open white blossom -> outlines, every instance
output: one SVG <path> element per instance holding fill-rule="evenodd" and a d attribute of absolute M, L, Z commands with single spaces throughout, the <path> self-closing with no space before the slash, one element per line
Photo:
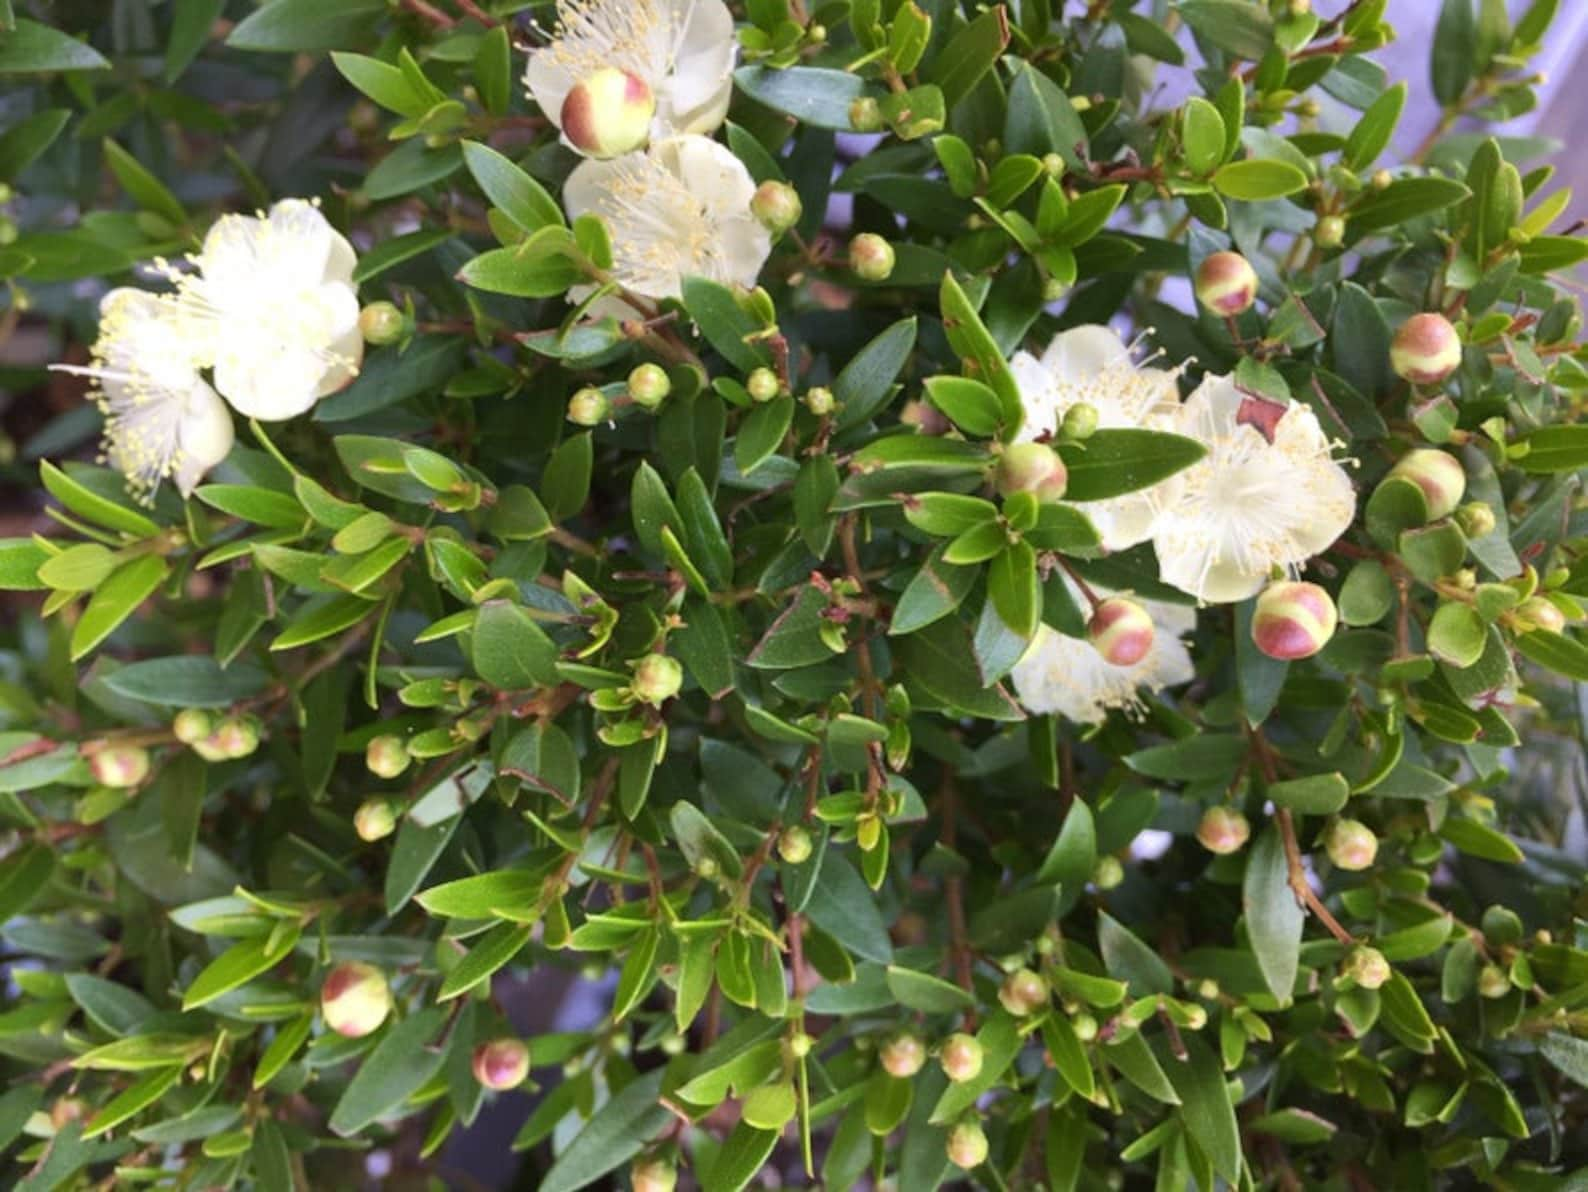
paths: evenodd
<path fill-rule="evenodd" d="M 164 270 L 175 286 L 181 331 L 190 342 L 197 362 L 213 368 L 213 387 L 242 415 L 269 421 L 291 418 L 311 408 L 318 399 L 340 389 L 357 374 L 364 346 L 358 325 L 359 304 L 351 276 L 357 260 L 351 246 L 309 201 L 288 199 L 257 216 L 226 215 L 212 226 L 189 271 Z"/>
<path fill-rule="evenodd" d="M 722 0 L 559 0 L 557 34 L 547 46 L 531 52 L 524 82 L 532 98 L 550 120 L 559 125 L 564 102 L 573 86 L 600 70 L 613 67 L 628 72 L 649 86 L 656 103 L 651 136 L 657 140 L 677 133 L 709 133 L 721 126 L 728 110 L 737 45 L 732 15 Z"/>
<path fill-rule="evenodd" d="M 1311 409 L 1293 401 L 1274 419 L 1274 402 L 1253 413 L 1253 400 L 1242 395 L 1228 376 L 1208 376 L 1182 407 L 1177 432 L 1203 442 L 1208 454 L 1181 475 L 1177 496 L 1160 511 L 1152 534 L 1163 580 L 1203 600 L 1214 603 L 1239 601 L 1259 592 L 1275 568 L 1295 575 L 1306 560 L 1327 548 L 1350 524 L 1355 508 L 1355 492 L 1345 469 L 1332 458 L 1332 446 Z"/>
<path fill-rule="evenodd" d="M 1196 614 L 1190 607 L 1134 597 L 1151 616 L 1156 627 L 1152 645 L 1141 659 L 1131 666 L 1111 665 L 1088 640 L 1063 635 L 1044 624 L 1011 674 L 1019 701 L 1033 714 L 1059 714 L 1077 724 L 1099 724 L 1112 708 L 1134 713 L 1142 707 L 1141 690 L 1153 692 L 1191 680 L 1195 670 L 1182 636 L 1194 630 Z M 1104 589 L 1093 589 L 1100 599 L 1115 594 Z"/>
<path fill-rule="evenodd" d="M 199 373 L 193 342 L 180 325 L 180 311 L 174 299 L 131 288 L 118 288 L 107 293 L 100 304 L 100 328 L 89 367 L 56 366 L 59 370 L 87 376 L 95 382 L 97 400 L 105 416 L 104 442 L 106 459 L 127 477 L 131 490 L 148 499 L 161 482 L 171 479 L 185 496 L 191 493 L 205 473 L 227 456 L 234 442 L 233 422 L 225 404 Z"/>
<path fill-rule="evenodd" d="M 753 286 L 771 249 L 770 235 L 749 209 L 756 185 L 741 161 L 725 147 L 703 136 L 683 135 L 653 143 L 647 151 L 611 160 L 586 160 L 573 170 L 564 186 L 564 203 L 571 218 L 593 212 L 607 224 L 613 249 L 612 277 L 627 291 L 648 298 L 680 297 L 683 277 L 695 275 L 729 285 Z M 584 285 L 571 292 L 579 302 L 592 288 Z M 633 310 L 624 305 L 619 315 L 633 318 Z"/>
<path fill-rule="evenodd" d="M 1014 355 L 1010 367 L 1020 390 L 1025 419 L 1018 438 L 1028 441 L 1056 435 L 1068 410 L 1079 404 L 1089 404 L 1097 411 L 1099 429 L 1135 428 L 1172 431 L 1180 411 L 1175 372 L 1135 364 L 1128 346 L 1113 329 L 1102 325 L 1083 325 L 1056 335 L 1040 358 L 1022 350 Z M 1103 547 L 1111 551 L 1123 550 L 1148 539 L 1156 513 L 1175 486 L 1172 478 L 1152 487 L 1105 500 L 1085 503 L 1083 508 L 1100 533 Z"/>

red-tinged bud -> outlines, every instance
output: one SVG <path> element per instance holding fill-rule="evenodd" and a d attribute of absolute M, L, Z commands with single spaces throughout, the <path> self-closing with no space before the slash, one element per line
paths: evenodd
<path fill-rule="evenodd" d="M 366 748 L 366 766 L 371 773 L 382 779 L 391 779 L 401 775 L 410 763 L 411 758 L 405 742 L 399 737 L 388 733 L 370 739 Z"/>
<path fill-rule="evenodd" d="M 939 1052 L 939 1061 L 945 1073 L 951 1081 L 958 1083 L 974 1079 L 981 1071 L 984 1059 L 982 1046 L 976 1038 L 961 1031 L 952 1035 L 944 1042 Z"/>
<path fill-rule="evenodd" d="M 958 1123 L 950 1133 L 946 1145 L 947 1154 L 951 1162 L 962 1169 L 969 1170 L 979 1166 L 986 1161 L 989 1151 L 988 1139 L 980 1124 L 972 1121 Z"/>
<path fill-rule="evenodd" d="M 578 390 L 569 400 L 566 414 L 567 420 L 579 426 L 594 427 L 608 420 L 611 413 L 610 401 L 600 389 L 593 387 L 585 387 Z"/>
<path fill-rule="evenodd" d="M 327 1026 L 337 1033 L 350 1038 L 363 1037 L 377 1030 L 385 1020 L 392 1007 L 391 993 L 385 976 L 376 966 L 361 962 L 346 962 L 333 967 L 325 979 L 321 992 L 321 1012 Z"/>
<path fill-rule="evenodd" d="M 1116 667 L 1131 667 L 1142 661 L 1150 651 L 1154 641 L 1155 627 L 1150 615 L 1139 603 L 1123 597 L 1111 597 L 1099 602 L 1087 626 L 1087 638 L 1105 661 Z"/>
<path fill-rule="evenodd" d="M 798 224 L 803 214 L 802 202 L 797 191 L 788 183 L 775 180 L 769 180 L 761 183 L 753 194 L 750 205 L 752 214 L 772 235 L 779 235 Z"/>
<path fill-rule="evenodd" d="M 1006 448 L 999 459 L 994 479 L 996 488 L 1001 495 L 1008 496 L 1018 492 L 1031 492 L 1043 503 L 1061 500 L 1067 487 L 1067 470 L 1063 460 L 1054 449 L 1043 443 L 1025 442 L 1012 444 Z"/>
<path fill-rule="evenodd" d="M 207 710 L 198 708 L 184 708 L 177 713 L 172 722 L 172 732 L 178 741 L 190 746 L 207 737 L 213 732 L 214 718 Z"/>
<path fill-rule="evenodd" d="M 1198 825 L 1197 836 L 1200 843 L 1211 852 L 1218 855 L 1228 855 L 1239 851 L 1247 842 L 1250 836 L 1250 825 L 1243 813 L 1233 808 L 1215 805 L 1205 811 Z"/>
<path fill-rule="evenodd" d="M 1458 508 L 1465 493 L 1466 479 L 1463 467 L 1455 457 L 1443 451 L 1430 448 L 1413 449 L 1398 460 L 1389 472 L 1389 476 L 1407 479 L 1416 484 L 1424 493 L 1431 521 L 1448 516 Z"/>
<path fill-rule="evenodd" d="M 222 719 L 209 739 L 212 744 L 222 752 L 227 759 L 237 759 L 249 756 L 257 750 L 260 742 L 259 726 L 257 720 L 249 716 L 229 716 Z"/>
<path fill-rule="evenodd" d="M 780 834 L 777 847 L 781 859 L 789 864 L 801 864 L 811 856 L 813 849 L 813 842 L 809 831 L 800 825 L 791 825 Z"/>
<path fill-rule="evenodd" d="M 636 366 L 627 377 L 627 394 L 636 406 L 650 410 L 658 408 L 671 392 L 671 382 L 665 370 L 657 364 L 647 362 Z"/>
<path fill-rule="evenodd" d="M 1259 282 L 1254 269 L 1244 256 L 1232 251 L 1220 251 L 1205 258 L 1196 273 L 1194 290 L 1196 297 L 1200 303 L 1215 314 L 1226 317 L 1238 316 L 1251 308 L 1257 297 Z"/>
<path fill-rule="evenodd" d="M 644 656 L 633 664 L 633 679 L 631 688 L 636 698 L 653 706 L 658 706 L 677 695 L 683 684 L 684 673 L 680 662 L 666 655 L 653 653 Z"/>
<path fill-rule="evenodd" d="M 1443 382 L 1460 366 L 1462 355 L 1462 345 L 1456 329 L 1442 314 L 1424 312 L 1412 316 L 1396 332 L 1391 345 L 1391 366 L 1402 379 L 1418 385 L 1435 385 Z"/>
<path fill-rule="evenodd" d="M 1252 639 L 1262 653 L 1277 660 L 1288 661 L 1303 659 L 1316 654 L 1328 644 L 1337 626 L 1337 610 L 1328 593 L 1317 585 L 1302 581 L 1282 581 L 1269 585 L 1258 598 L 1251 622 Z"/>
<path fill-rule="evenodd" d="M 637 1160 L 630 1168 L 629 1178 L 633 1192 L 673 1192 L 677 1184 L 677 1171 L 672 1163 L 659 1157 Z"/>
<path fill-rule="evenodd" d="M 901 1032 L 886 1040 L 879 1049 L 879 1060 L 884 1070 L 892 1076 L 899 1078 L 910 1078 L 920 1071 L 926 1061 L 926 1050 L 919 1037 L 909 1032 Z"/>
<path fill-rule="evenodd" d="M 1392 974 L 1390 966 L 1383 954 L 1373 947 L 1359 946 L 1347 956 L 1342 966 L 1342 975 L 1352 980 L 1357 985 L 1368 990 L 1376 990 L 1386 983 Z"/>
<path fill-rule="evenodd" d="M 138 785 L 148 777 L 151 766 L 148 750 L 135 746 L 109 745 L 88 755 L 89 769 L 95 781 L 104 786 L 116 788 L 130 788 Z"/>
<path fill-rule="evenodd" d="M 882 281 L 891 276 L 896 264 L 895 250 L 888 240 L 874 233 L 861 233 L 850 240 L 849 255 L 850 266 L 858 276 L 867 281 Z"/>
<path fill-rule="evenodd" d="M 1343 818 L 1334 822 L 1325 838 L 1326 853 L 1333 864 L 1339 868 L 1350 871 L 1359 871 L 1369 868 L 1375 860 L 1379 842 L 1374 833 L 1365 825 L 1355 819 Z"/>
<path fill-rule="evenodd" d="M 50 1109 L 49 1116 L 51 1124 L 57 1132 L 72 1123 L 84 1120 L 90 1108 L 84 1099 L 75 1097 L 62 1097 L 55 1101 Z"/>
<path fill-rule="evenodd" d="M 397 810 L 389 800 L 377 797 L 363 801 L 354 814 L 354 827 L 359 838 L 366 842 L 375 842 L 389 835 L 395 830 L 397 823 Z"/>
<path fill-rule="evenodd" d="M 922 434 L 935 435 L 945 434 L 950 428 L 949 420 L 935 407 L 924 401 L 917 399 L 910 399 L 900 409 L 899 420 L 902 425 L 912 427 Z"/>
<path fill-rule="evenodd" d="M 631 73 L 611 66 L 594 71 L 568 92 L 561 109 L 559 123 L 566 140 L 582 154 L 593 158 L 608 159 L 641 149 L 647 144 L 656 107 L 655 97 L 647 82 Z"/>
<path fill-rule="evenodd" d="M 499 1091 L 515 1088 L 523 1083 L 530 1070 L 530 1050 L 521 1039 L 514 1037 L 502 1037 L 480 1045 L 473 1051 L 472 1070 L 476 1080 L 487 1089 Z"/>
<path fill-rule="evenodd" d="M 358 323 L 360 332 L 366 343 L 375 346 L 389 345 L 398 342 L 408 331 L 408 317 L 393 303 L 384 300 L 367 304 L 360 312 Z"/>
<path fill-rule="evenodd" d="M 1048 983 L 1042 976 L 1030 969 L 1022 968 L 1007 976 L 999 989 L 998 996 L 1000 1003 L 1012 1016 L 1025 1017 L 1035 1013 L 1048 1005 L 1051 993 Z"/>
<path fill-rule="evenodd" d="M 1512 615 L 1516 627 L 1524 632 L 1539 630 L 1560 633 L 1566 629 L 1567 618 L 1561 609 L 1546 597 L 1534 596 L 1521 603 L 1514 611 Z"/>

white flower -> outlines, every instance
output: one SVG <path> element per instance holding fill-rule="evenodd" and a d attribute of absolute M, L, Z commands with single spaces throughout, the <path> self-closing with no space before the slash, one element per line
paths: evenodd
<path fill-rule="evenodd" d="M 1058 334 L 1039 358 L 1024 351 L 1015 354 L 1010 366 L 1020 390 L 1025 416 L 1019 439 L 1030 440 L 1056 435 L 1068 410 L 1084 402 L 1097 410 L 1099 428 L 1135 428 L 1172 431 L 1180 410 L 1175 372 L 1134 364 L 1129 348 L 1109 326 L 1084 325 Z M 1152 487 L 1105 500 L 1085 503 L 1084 510 L 1099 531 L 1103 546 L 1110 551 L 1121 551 L 1148 539 L 1157 510 L 1174 486 L 1173 478 Z"/>
<path fill-rule="evenodd" d="M 1355 495 L 1348 474 L 1331 456 L 1331 446 L 1311 409 L 1292 401 L 1276 420 L 1253 408 L 1228 376 L 1208 376 L 1182 407 L 1178 432 L 1201 441 L 1208 449 L 1203 459 L 1179 475 L 1178 495 L 1162 509 L 1154 526 L 1153 539 L 1163 580 L 1207 602 L 1236 602 L 1259 592 L 1275 567 L 1294 575 L 1307 559 L 1327 548 L 1349 526 L 1355 510 Z"/>
<path fill-rule="evenodd" d="M 309 409 L 318 399 L 343 387 L 357 373 L 364 347 L 358 324 L 359 304 L 351 278 L 357 260 L 351 246 L 309 201 L 288 199 L 259 216 L 225 215 L 212 226 L 190 272 L 165 271 L 175 285 L 183 332 L 193 342 L 198 361 L 213 368 L 213 387 L 242 415 L 269 421 L 291 418 Z"/>
<path fill-rule="evenodd" d="M 1156 629 L 1152 645 L 1142 659 L 1129 667 L 1110 664 L 1085 638 L 1069 637 L 1043 624 L 1011 674 L 1019 700 L 1033 714 L 1059 714 L 1078 724 L 1099 724 L 1111 708 L 1134 713 L 1140 709 L 1142 688 L 1152 692 L 1191 680 L 1195 672 L 1182 636 L 1194 630 L 1196 615 L 1189 607 L 1134 597 L 1151 615 Z M 1093 589 L 1100 599 L 1114 594 L 1104 589 Z"/>
<path fill-rule="evenodd" d="M 186 497 L 207 471 L 227 457 L 234 440 L 234 427 L 226 405 L 200 376 L 192 339 L 184 333 L 176 299 L 131 288 L 118 288 L 107 293 L 100 304 L 100 332 L 93 351 L 93 364 L 87 367 L 55 366 L 60 370 L 90 377 L 96 383 L 96 398 L 105 415 L 105 455 L 110 463 L 125 474 L 134 493 L 148 499 L 163 480 L 172 480 Z"/>
<path fill-rule="evenodd" d="M 679 133 L 711 133 L 723 123 L 730 103 L 736 46 L 732 14 L 721 0 L 559 0 L 557 37 L 547 46 L 531 52 L 524 81 L 532 98 L 550 120 L 559 125 L 564 100 L 575 84 L 604 68 L 614 67 L 629 72 L 649 86 L 656 103 L 651 132 L 655 140 Z"/>
<path fill-rule="evenodd" d="M 771 249 L 770 235 L 749 209 L 756 186 L 745 167 L 727 148 L 703 136 L 684 135 L 653 143 L 647 151 L 611 160 L 586 160 L 573 170 L 564 186 L 564 202 L 571 218 L 590 212 L 601 217 L 609 230 L 613 251 L 612 276 L 625 290 L 647 298 L 680 297 L 683 277 L 695 275 L 729 285 L 752 287 Z M 584 285 L 571 292 L 576 302 L 593 288 Z M 634 310 L 622 306 L 621 317 L 633 317 Z"/>

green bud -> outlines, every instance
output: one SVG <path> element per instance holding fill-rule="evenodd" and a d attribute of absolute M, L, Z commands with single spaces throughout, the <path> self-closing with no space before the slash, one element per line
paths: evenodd
<path fill-rule="evenodd" d="M 411 760 L 407 747 L 402 738 L 389 734 L 373 737 L 367 744 L 365 759 L 368 770 L 377 777 L 384 779 L 396 778 L 405 771 Z"/>
<path fill-rule="evenodd" d="M 888 1038 L 878 1050 L 879 1061 L 884 1070 L 890 1075 L 900 1079 L 912 1077 L 922 1069 L 926 1059 L 926 1050 L 919 1037 L 909 1031 L 902 1031 Z"/>
<path fill-rule="evenodd" d="M 627 379 L 627 392 L 634 404 L 650 411 L 658 408 L 671 392 L 671 382 L 665 370 L 655 363 L 642 363 L 631 371 Z"/>
<path fill-rule="evenodd" d="M 1342 966 L 1342 974 L 1364 989 L 1376 990 L 1386 983 L 1392 974 L 1389 964 L 1381 952 L 1371 947 L 1361 946 L 1350 951 Z"/>
<path fill-rule="evenodd" d="M 391 302 L 382 300 L 368 304 L 362 308 L 358 320 L 360 333 L 366 342 L 374 346 L 390 345 L 399 341 L 409 331 L 409 321 L 404 312 Z"/>
<path fill-rule="evenodd" d="M 199 708 L 184 708 L 177 713 L 172 722 L 172 732 L 178 741 L 190 746 L 207 737 L 213 732 L 214 720 L 209 711 Z"/>
<path fill-rule="evenodd" d="M 1119 859 L 1111 855 L 1103 855 L 1096 860 L 1090 880 L 1100 890 L 1110 890 L 1120 885 L 1124 878 L 1124 868 Z"/>
<path fill-rule="evenodd" d="M 803 863 L 811 856 L 813 849 L 813 842 L 809 831 L 802 826 L 796 824 L 785 828 L 779 837 L 777 847 L 781 859 L 787 863 L 795 865 Z"/>
<path fill-rule="evenodd" d="M 853 101 L 848 110 L 849 123 L 856 132 L 871 133 L 882 130 L 884 123 L 878 101 L 872 97 L 862 96 Z"/>
<path fill-rule="evenodd" d="M 974 1121 L 962 1121 L 952 1129 L 946 1143 L 946 1151 L 951 1162 L 960 1169 L 968 1170 L 978 1167 L 986 1161 L 989 1151 L 988 1139 L 980 1124 Z"/>
<path fill-rule="evenodd" d="M 600 389 L 593 387 L 583 387 L 570 398 L 567 409 L 567 420 L 579 426 L 594 427 L 608 420 L 610 416 L 610 401 Z"/>
<path fill-rule="evenodd" d="M 1250 825 L 1243 813 L 1236 809 L 1223 806 L 1213 806 L 1205 811 L 1198 825 L 1197 836 L 1200 843 L 1211 852 L 1220 855 L 1232 854 L 1243 848 L 1250 836 Z"/>
<path fill-rule="evenodd" d="M 1000 987 L 998 997 L 1001 1005 L 1014 1017 L 1026 1017 L 1046 1007 L 1050 1001 L 1051 993 L 1048 983 L 1042 976 L 1028 968 L 1021 968 L 1008 975 Z"/>
<path fill-rule="evenodd" d="M 1370 829 L 1359 821 L 1347 818 L 1342 818 L 1335 821 L 1325 837 L 1325 850 L 1331 862 L 1343 870 L 1358 871 L 1368 869 L 1375 860 L 1378 848 L 1378 839 Z"/>
<path fill-rule="evenodd" d="M 1400 458 L 1387 475 L 1411 480 L 1423 491 L 1431 520 L 1437 520 L 1450 515 L 1459 506 L 1466 489 L 1466 477 L 1461 463 L 1453 456 L 1443 451 L 1430 448 L 1413 449 Z"/>
<path fill-rule="evenodd" d="M 983 1047 L 975 1037 L 962 1032 L 950 1035 L 944 1042 L 939 1051 L 939 1063 L 950 1080 L 959 1084 L 974 1079 L 981 1071 L 984 1060 Z"/>
<path fill-rule="evenodd" d="M 1089 402 L 1078 402 L 1070 407 L 1065 413 L 1061 426 L 1061 435 L 1064 439 L 1072 441 L 1083 441 L 1091 437 L 1098 429 L 1099 415 L 1097 408 Z"/>
<path fill-rule="evenodd" d="M 473 1052 L 471 1068 L 475 1078 L 484 1088 L 500 1091 L 519 1087 L 527 1077 L 531 1066 L 530 1050 L 523 1040 L 515 1037 L 502 1037 L 479 1045 Z"/>
<path fill-rule="evenodd" d="M 896 257 L 894 247 L 882 236 L 872 233 L 861 233 L 851 240 L 849 246 L 849 258 L 850 266 L 858 276 L 867 281 L 884 281 L 891 275 L 895 267 Z"/>
<path fill-rule="evenodd" d="M 375 797 L 365 800 L 357 809 L 354 816 L 355 833 L 365 842 L 375 842 L 391 834 L 397 827 L 397 812 L 391 801 L 384 798 Z"/>
<path fill-rule="evenodd" d="M 825 417 L 831 415 L 836 408 L 836 400 L 831 390 L 825 387 L 818 386 L 808 390 L 804 396 L 804 402 L 810 413 L 819 417 Z"/>
<path fill-rule="evenodd" d="M 761 367 L 753 370 L 746 379 L 746 389 L 753 401 L 760 403 L 772 402 L 781 392 L 781 384 L 777 375 L 771 368 Z"/>
<path fill-rule="evenodd" d="M 1068 476 L 1064 461 L 1054 449 L 1043 443 L 1022 442 L 1009 445 L 999 458 L 994 477 L 994 483 L 1000 495 L 1007 497 L 1019 492 L 1031 492 L 1045 503 L 1060 500 L 1066 491 Z"/>
<path fill-rule="evenodd" d="M 779 235 L 798 224 L 803 214 L 802 202 L 797 191 L 788 183 L 769 179 L 758 186 L 751 200 L 751 213 L 774 236 Z"/>
<path fill-rule="evenodd" d="M 1254 269 L 1244 256 L 1229 250 L 1211 254 L 1203 260 L 1196 273 L 1194 290 L 1198 301 L 1215 314 L 1226 317 L 1234 317 L 1247 311 L 1254 305 L 1258 290 L 1258 279 Z"/>
<path fill-rule="evenodd" d="M 577 82 L 568 92 L 560 110 L 559 125 L 566 140 L 583 155 L 599 159 L 610 159 L 644 148 L 648 141 L 656 104 L 652 90 L 640 76 L 614 66 L 599 69 Z"/>
<path fill-rule="evenodd" d="M 1454 519 L 1457 525 L 1468 539 L 1482 538 L 1493 532 L 1497 523 L 1496 515 L 1490 506 L 1480 501 L 1474 501 L 1463 505 L 1455 512 Z"/>
<path fill-rule="evenodd" d="M 1435 385 L 1443 382 L 1460 366 L 1462 355 L 1462 345 L 1456 329 L 1443 315 L 1431 311 L 1412 315 L 1396 332 L 1391 345 L 1391 361 L 1394 371 L 1403 379 L 1418 385 Z"/>
<path fill-rule="evenodd" d="M 652 653 L 644 656 L 633 664 L 633 676 L 631 688 L 636 698 L 652 706 L 658 706 L 677 695 L 682 686 L 684 675 L 682 665 L 676 660 L 664 654 Z"/>

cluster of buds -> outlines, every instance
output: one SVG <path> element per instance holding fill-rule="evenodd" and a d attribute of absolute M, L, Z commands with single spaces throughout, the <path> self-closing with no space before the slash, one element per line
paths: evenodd
<path fill-rule="evenodd" d="M 1442 314 L 1424 312 L 1414 315 L 1403 324 L 1394 335 L 1391 346 L 1391 366 L 1399 377 L 1416 385 L 1437 385 L 1449 378 L 1460 365 L 1462 356 L 1461 340 L 1455 328 Z"/>
<path fill-rule="evenodd" d="M 1245 256 L 1229 251 L 1220 251 L 1206 257 L 1196 271 L 1194 287 L 1196 299 L 1206 308 L 1221 317 L 1233 318 L 1249 310 L 1255 304 L 1259 283 L 1255 271 Z"/>
<path fill-rule="evenodd" d="M 1135 666 L 1148 656 L 1153 644 L 1156 629 L 1151 616 L 1140 604 L 1127 598 L 1115 596 L 1104 599 L 1096 605 L 1087 626 L 1087 639 L 1109 665 L 1120 667 Z"/>
<path fill-rule="evenodd" d="M 472 1058 L 472 1072 L 478 1082 L 487 1089 L 501 1091 L 516 1088 L 526 1079 L 531 1066 L 530 1051 L 524 1041 L 516 1037 L 506 1036 L 489 1041 L 475 1048 Z"/>
<path fill-rule="evenodd" d="M 204 761 L 217 762 L 247 757 L 256 751 L 260 742 L 259 721 L 250 715 L 227 715 L 216 719 L 208 710 L 189 708 L 180 711 L 172 721 L 172 731 L 176 739 L 190 746 Z"/>
<path fill-rule="evenodd" d="M 994 485 L 1001 496 L 1007 497 L 1022 492 L 1029 492 L 1045 503 L 1061 500 L 1066 490 L 1068 478 L 1066 465 L 1057 452 L 1045 443 L 1022 442 L 1009 445 L 1000 456 L 994 472 Z"/>
<path fill-rule="evenodd" d="M 1272 584 L 1258 597 L 1250 628 L 1253 641 L 1262 653 L 1277 660 L 1292 661 L 1311 657 L 1323 649 L 1335 633 L 1338 619 L 1336 608 L 1328 593 L 1318 585 L 1302 581 L 1285 581 Z"/>
<path fill-rule="evenodd" d="M 320 1002 L 322 1016 L 328 1028 L 345 1037 L 357 1038 L 369 1035 L 381 1026 L 392 1009 L 391 991 L 384 973 L 373 965 L 361 962 L 345 962 L 332 967 L 322 986 Z"/>
<path fill-rule="evenodd" d="M 1242 849 L 1249 839 L 1251 831 L 1249 822 L 1243 813 L 1236 809 L 1223 806 L 1215 806 L 1207 809 L 1202 816 L 1196 833 L 1198 841 L 1211 852 L 1217 855 L 1230 855 Z"/>
<path fill-rule="evenodd" d="M 1466 488 L 1465 472 L 1460 462 L 1448 453 L 1432 448 L 1418 448 L 1399 458 L 1387 476 L 1408 480 L 1417 485 L 1424 495 L 1431 521 L 1452 515 L 1461 504 Z"/>
<path fill-rule="evenodd" d="M 564 136 L 581 154 L 598 159 L 609 159 L 642 149 L 648 142 L 657 103 L 649 85 L 635 74 L 615 67 L 606 67 L 593 72 L 570 89 L 561 107 L 559 122 Z"/>

